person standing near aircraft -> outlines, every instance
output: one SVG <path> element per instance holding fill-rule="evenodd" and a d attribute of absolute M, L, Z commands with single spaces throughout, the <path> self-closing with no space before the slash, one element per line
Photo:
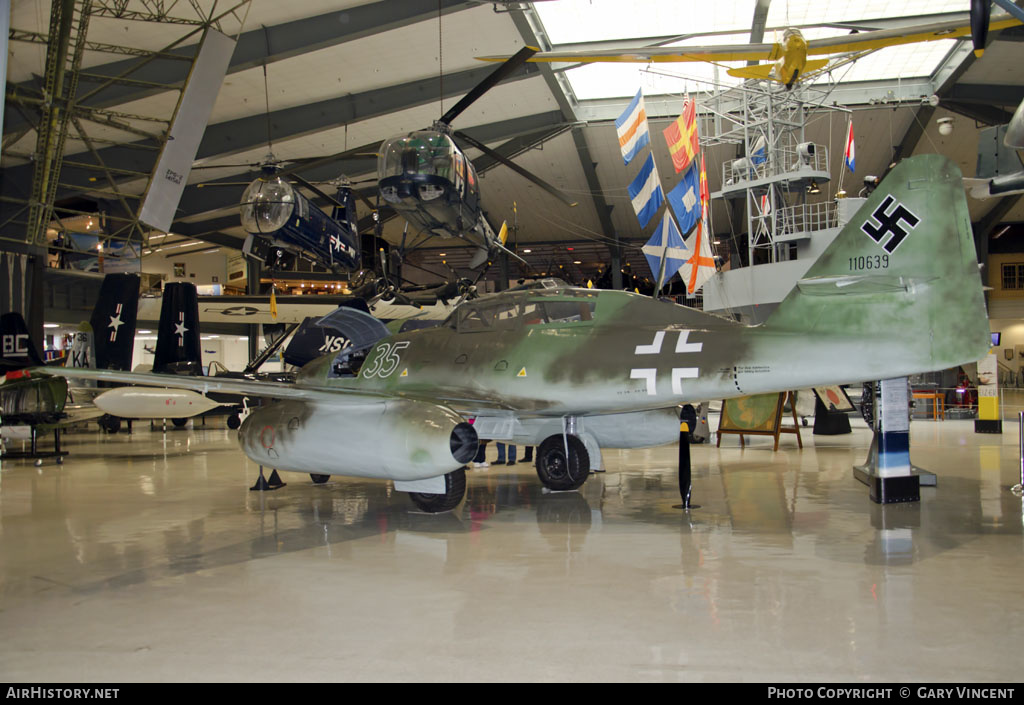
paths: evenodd
<path fill-rule="evenodd" d="M 508 448 L 507 461 L 506 462 L 506 444 L 500 442 L 496 443 L 498 454 L 496 463 L 500 465 L 501 464 L 512 465 L 516 463 L 516 454 L 517 456 L 516 446 L 509 444 L 507 447 Z"/>

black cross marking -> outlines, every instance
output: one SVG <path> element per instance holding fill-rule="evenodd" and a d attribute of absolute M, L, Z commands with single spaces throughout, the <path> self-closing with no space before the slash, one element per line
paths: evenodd
<path fill-rule="evenodd" d="M 886 212 L 894 201 L 890 194 L 873 213 L 870 220 L 862 224 L 861 230 L 879 244 L 890 254 L 905 240 L 909 233 L 921 220 L 902 204 L 897 204 L 890 212 Z M 900 219 L 909 226 L 909 230 L 903 228 L 900 223 Z M 888 233 L 892 235 L 883 245 L 882 241 Z"/>

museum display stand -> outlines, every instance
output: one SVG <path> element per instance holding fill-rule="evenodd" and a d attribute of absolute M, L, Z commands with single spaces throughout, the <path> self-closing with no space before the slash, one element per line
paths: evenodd
<path fill-rule="evenodd" d="M 853 469 L 855 478 L 869 487 L 871 500 L 881 504 L 904 502 L 915 502 L 920 500 L 920 485 L 935 486 L 937 481 L 934 474 L 913 466 L 910 461 L 909 446 L 909 402 L 908 381 L 906 377 L 880 381 L 877 389 L 872 384 L 870 404 L 873 411 L 871 421 L 874 435 L 866 463 Z"/>

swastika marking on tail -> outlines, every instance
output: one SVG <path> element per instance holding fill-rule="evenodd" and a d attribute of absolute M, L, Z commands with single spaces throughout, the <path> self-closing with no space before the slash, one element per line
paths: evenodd
<path fill-rule="evenodd" d="M 920 218 L 899 202 L 890 210 L 890 206 L 894 203 L 894 198 L 889 194 L 881 204 L 861 226 L 862 231 L 883 247 L 886 252 L 892 254 L 907 237 L 920 221 Z M 909 226 L 906 230 L 902 224 Z"/>

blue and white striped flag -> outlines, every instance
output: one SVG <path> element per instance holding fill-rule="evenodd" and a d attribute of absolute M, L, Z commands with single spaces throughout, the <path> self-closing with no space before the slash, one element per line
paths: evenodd
<path fill-rule="evenodd" d="M 632 160 L 643 148 L 649 144 L 649 133 L 642 91 L 638 91 L 636 95 L 627 107 L 625 111 L 615 122 L 620 148 L 625 164 L 629 164 Z"/>
<path fill-rule="evenodd" d="M 635 212 L 642 228 L 646 226 L 655 215 L 664 201 L 664 197 L 659 178 L 654 161 L 653 154 L 649 154 L 637 176 L 628 187 L 628 192 Z"/>

